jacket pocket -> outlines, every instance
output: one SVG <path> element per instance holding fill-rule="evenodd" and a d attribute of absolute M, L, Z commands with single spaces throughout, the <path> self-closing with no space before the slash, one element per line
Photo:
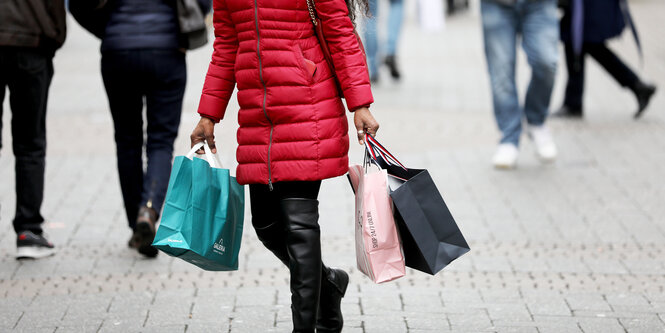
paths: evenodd
<path fill-rule="evenodd" d="M 317 67 L 316 63 L 306 58 L 302 49 L 297 41 L 295 41 L 295 51 L 299 65 L 303 72 L 305 76 L 310 83 L 314 81 L 314 77 L 317 71 Z"/>

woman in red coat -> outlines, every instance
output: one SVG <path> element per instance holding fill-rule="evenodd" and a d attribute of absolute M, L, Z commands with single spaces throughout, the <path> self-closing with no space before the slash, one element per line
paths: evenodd
<path fill-rule="evenodd" d="M 191 136 L 192 144 L 205 140 L 214 147 L 214 125 L 223 118 L 228 102 L 236 84 L 238 88 L 237 96 L 240 107 L 238 118 L 237 181 L 242 184 L 249 184 L 253 225 L 259 238 L 290 270 L 294 332 L 340 332 L 342 327 L 341 300 L 348 284 L 348 276 L 343 270 L 328 268 L 322 264 L 318 218 L 318 192 L 322 180 L 342 175 L 348 171 L 348 128 L 344 105 L 337 90 L 332 68 L 327 63 L 316 35 L 306 0 L 213 0 L 215 33 L 214 50 L 199 105 L 200 121 Z M 366 0 L 315 0 L 315 11 L 323 24 L 324 35 L 332 55 L 335 74 L 339 80 L 348 110 L 354 113 L 354 123 L 361 143 L 365 132 L 375 134 L 379 126 L 368 109 L 373 101 L 365 57 L 359 46 L 348 8 L 367 8 Z"/>

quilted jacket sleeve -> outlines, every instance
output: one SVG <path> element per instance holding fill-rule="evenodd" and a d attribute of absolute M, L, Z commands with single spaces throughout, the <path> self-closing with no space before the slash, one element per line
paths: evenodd
<path fill-rule="evenodd" d="M 226 0 L 213 0 L 213 21 L 215 38 L 213 43 L 214 49 L 203 88 L 198 110 L 199 115 L 212 119 L 216 122 L 220 121 L 223 117 L 230 98 L 233 92 L 235 85 L 235 77 L 234 68 L 238 46 L 237 34 L 226 4 Z"/>
<path fill-rule="evenodd" d="M 360 49 L 358 41 L 354 33 L 354 27 L 348 15 L 348 10 L 344 0 L 314 0 L 315 5 L 318 15 L 322 22 L 325 37 L 331 52 L 336 73 L 342 87 L 348 110 L 353 111 L 360 107 L 369 106 L 373 100 L 365 57 Z"/>

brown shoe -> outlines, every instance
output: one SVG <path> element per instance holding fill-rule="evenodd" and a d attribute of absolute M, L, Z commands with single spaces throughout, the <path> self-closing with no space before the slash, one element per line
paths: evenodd
<path fill-rule="evenodd" d="M 154 209 L 145 206 L 140 208 L 137 220 L 136 228 L 132 239 L 136 238 L 136 247 L 140 253 L 148 257 L 156 257 L 159 251 L 151 245 L 154 239 L 156 231 L 156 225 L 157 214 Z"/>
<path fill-rule="evenodd" d="M 137 249 L 138 247 L 139 242 L 138 239 L 138 235 L 134 229 L 128 243 L 128 247 L 131 248 Z"/>

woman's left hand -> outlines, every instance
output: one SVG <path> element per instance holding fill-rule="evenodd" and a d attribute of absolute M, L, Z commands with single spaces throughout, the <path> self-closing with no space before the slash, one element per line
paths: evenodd
<path fill-rule="evenodd" d="M 360 145 L 364 145 L 364 139 L 365 133 L 375 136 L 379 128 L 379 123 L 375 120 L 370 111 L 368 107 L 362 107 L 354 111 L 354 123 L 357 130 L 357 134 L 358 140 Z"/>

